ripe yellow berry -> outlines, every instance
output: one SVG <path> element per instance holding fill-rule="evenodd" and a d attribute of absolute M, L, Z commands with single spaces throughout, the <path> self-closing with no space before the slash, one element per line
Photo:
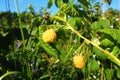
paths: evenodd
<path fill-rule="evenodd" d="M 42 38 L 45 42 L 49 43 L 53 42 L 56 38 L 56 34 L 54 30 L 53 29 L 49 29 L 47 30 L 43 33 Z"/>
<path fill-rule="evenodd" d="M 82 69 L 80 68 L 84 67 L 85 63 L 85 59 L 84 56 L 80 55 L 75 55 L 73 58 L 73 62 L 75 67 L 78 68 Z"/>

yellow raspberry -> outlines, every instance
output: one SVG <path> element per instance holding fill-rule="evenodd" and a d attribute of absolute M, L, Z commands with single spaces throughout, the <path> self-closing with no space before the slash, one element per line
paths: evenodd
<path fill-rule="evenodd" d="M 45 42 L 49 43 L 53 42 L 56 38 L 56 34 L 54 30 L 53 29 L 49 29 L 47 30 L 43 33 L 42 38 Z"/>
<path fill-rule="evenodd" d="M 80 55 L 75 55 L 73 58 L 73 62 L 75 67 L 78 68 L 82 69 L 80 68 L 84 67 L 85 63 L 85 59 L 84 56 Z"/>

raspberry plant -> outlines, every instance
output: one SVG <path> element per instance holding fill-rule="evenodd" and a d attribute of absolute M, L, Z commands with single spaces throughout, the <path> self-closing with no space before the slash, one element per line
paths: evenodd
<path fill-rule="evenodd" d="M 36 14 L 31 4 L 28 8 L 29 12 L 29 13 L 25 12 L 21 14 L 18 9 L 17 4 L 17 0 L 15 0 L 16 4 L 17 12 L 17 22 L 13 21 L 10 26 L 14 28 L 9 27 L 11 28 L 6 29 L 6 26 L 8 27 L 8 25 L 5 20 L 4 26 L 5 28 L 1 33 L 1 40 L 5 41 L 9 39 L 11 40 L 7 47 L 7 51 L 3 49 L 7 46 L 1 48 L 0 55 L 0 75 L 1 75 L 0 79 L 11 80 L 9 79 L 16 80 L 14 79 L 21 80 L 76 80 L 119 80 L 120 78 L 120 59 L 119 61 L 120 56 L 119 49 L 120 43 L 120 39 L 119 37 L 120 33 L 119 26 L 119 22 L 113 21 L 112 18 L 108 18 L 110 17 L 105 18 L 103 14 L 101 14 L 101 4 L 98 2 L 93 1 L 89 0 L 77 0 L 77 4 L 74 0 L 49 0 L 48 3 L 48 8 L 50 8 L 54 3 L 59 10 L 55 15 L 53 15 L 46 11 L 46 12 L 40 14 Z M 55 38 L 53 36 L 53 40 L 49 42 L 44 41 L 43 35 L 46 30 L 48 30 L 49 29 L 53 29 L 56 31 Z M 76 64 L 80 65 L 81 60 L 75 58 L 74 56 L 79 54 L 83 56 L 85 60 L 81 61 L 86 63 L 79 67 L 81 68 L 76 68 L 75 65 Z M 49 32 L 49 36 L 45 36 L 46 40 L 47 39 L 52 36 Z M 112 23 L 116 23 L 116 26 L 111 27 Z M 106 3 L 110 4 L 111 0 L 105 1 Z M 22 36 L 17 36 L 16 34 L 20 35 Z M 15 26 L 15 24 L 18 28 L 14 27 Z M 25 27 L 27 31 L 24 30 Z M 26 17 L 24 20 L 24 16 Z M 14 31 L 19 30 L 16 32 Z M 8 64 L 3 64 L 6 63 Z"/>

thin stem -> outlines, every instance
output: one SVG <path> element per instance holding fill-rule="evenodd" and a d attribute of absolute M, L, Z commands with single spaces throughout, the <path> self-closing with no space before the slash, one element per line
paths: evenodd
<path fill-rule="evenodd" d="M 112 61 L 115 62 L 119 67 L 120 65 L 120 60 L 113 55 L 111 54 L 107 51 L 102 48 L 95 43 L 89 40 L 80 34 L 78 33 L 80 32 L 78 32 L 71 27 L 69 26 L 72 31 L 77 35 L 83 39 L 87 42 L 91 44 L 103 52 L 111 58 L 115 60 Z"/>
<path fill-rule="evenodd" d="M 14 71 L 11 72 L 8 72 L 1 76 L 0 79 L 1 80 L 5 77 L 12 74 L 16 74 L 20 72 Z"/>
<path fill-rule="evenodd" d="M 22 26 L 21 19 L 19 11 L 18 4 L 17 0 L 14 0 L 16 8 L 17 14 L 19 18 L 18 21 L 19 21 L 20 29 L 22 37 L 23 44 L 25 47 L 25 41 L 23 31 Z"/>
<path fill-rule="evenodd" d="M 79 32 L 74 29 L 73 30 L 73 26 L 72 28 L 71 25 L 66 21 L 58 16 L 54 16 L 54 18 L 58 19 L 64 22 L 65 24 L 66 22 L 66 28 L 71 30 L 72 31 L 81 38 L 85 40 L 86 42 L 91 44 L 103 52 L 108 56 L 110 60 L 119 66 L 120 66 L 120 60 L 109 52 L 105 50 L 99 46 L 95 43 L 86 38 L 80 34 L 79 33 Z"/>

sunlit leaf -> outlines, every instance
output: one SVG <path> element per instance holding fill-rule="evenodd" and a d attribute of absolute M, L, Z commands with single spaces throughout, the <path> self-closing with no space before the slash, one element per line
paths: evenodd
<path fill-rule="evenodd" d="M 90 27 L 91 27 L 92 30 L 96 32 L 97 30 L 102 29 L 102 28 L 98 21 L 97 21 L 93 23 L 92 23 Z"/>
<path fill-rule="evenodd" d="M 41 38 L 40 40 L 40 43 L 42 47 L 43 47 L 48 54 L 58 59 L 59 55 L 58 57 L 58 51 L 56 49 L 52 48 L 53 47 L 48 44 L 49 43 L 44 42 Z"/>
<path fill-rule="evenodd" d="M 120 69 L 118 69 L 117 72 L 117 78 L 119 78 L 120 80 Z"/>
<path fill-rule="evenodd" d="M 37 80 L 42 80 L 50 76 L 49 74 L 44 74 Z"/>
<path fill-rule="evenodd" d="M 88 0 L 77 0 L 86 7 L 88 7 L 89 3 Z"/>
<path fill-rule="evenodd" d="M 93 52 L 96 56 L 98 58 L 102 60 L 105 60 L 107 57 L 108 56 L 101 51 L 95 47 L 93 47 Z"/>
<path fill-rule="evenodd" d="M 82 18 L 77 17 L 75 18 L 69 18 L 68 21 L 70 25 L 76 29 L 79 27 L 80 28 L 82 24 L 83 20 Z"/>
<path fill-rule="evenodd" d="M 111 38 L 115 40 L 115 42 L 119 43 L 120 45 L 120 35 L 119 37 L 120 33 L 120 30 L 116 29 L 111 29 L 107 28 L 105 29 L 99 30 L 98 32 L 104 33 L 104 36 L 106 34 L 110 36 L 111 36 Z"/>
<path fill-rule="evenodd" d="M 113 42 L 110 40 L 106 38 L 105 39 L 101 41 L 100 45 L 104 47 L 113 47 L 114 46 L 114 42 Z"/>
<path fill-rule="evenodd" d="M 96 32 L 97 32 L 97 30 L 108 28 L 110 28 L 110 22 L 107 20 L 99 20 L 101 21 L 97 21 L 91 24 L 91 26 L 90 26 L 93 31 Z"/>
<path fill-rule="evenodd" d="M 50 8 L 55 0 L 49 0 L 47 6 L 49 8 Z"/>
<path fill-rule="evenodd" d="M 117 57 L 120 55 L 119 52 L 119 47 L 118 46 L 114 46 L 114 47 L 111 53 Z"/>
<path fill-rule="evenodd" d="M 99 23 L 102 27 L 103 28 L 110 28 L 110 21 L 106 19 L 107 20 L 103 20 L 103 19 L 99 21 Z"/>
<path fill-rule="evenodd" d="M 91 72 L 95 71 L 99 69 L 99 65 L 97 61 L 95 60 L 90 60 L 88 64 L 88 68 L 89 72 Z"/>
<path fill-rule="evenodd" d="M 62 6 L 64 2 L 62 1 L 64 0 L 55 0 L 55 5 L 59 8 Z"/>
<path fill-rule="evenodd" d="M 69 6 L 71 5 L 66 4 L 62 4 L 60 8 L 60 12 L 61 11 L 72 17 L 77 17 L 88 18 L 89 20 L 89 17 L 88 17 L 86 12 L 84 10 L 80 10 L 80 7 L 77 5 Z"/>
<path fill-rule="evenodd" d="M 106 80 L 111 80 L 114 72 L 114 69 L 107 69 L 105 70 L 106 76 Z"/>

